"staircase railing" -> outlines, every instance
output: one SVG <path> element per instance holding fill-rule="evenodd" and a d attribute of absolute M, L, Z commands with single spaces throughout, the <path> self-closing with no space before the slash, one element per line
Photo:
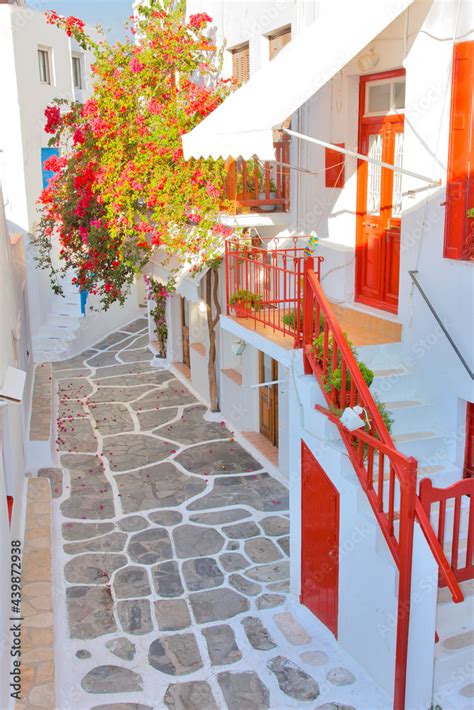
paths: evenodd
<path fill-rule="evenodd" d="M 449 558 L 450 566 L 458 582 L 474 579 L 474 563 L 473 559 L 474 545 L 474 478 L 468 478 L 457 482 L 446 488 L 434 487 L 431 480 L 427 479 L 423 480 L 420 485 L 420 501 L 432 528 L 435 527 L 437 539 Z M 467 522 L 467 537 L 465 549 L 461 549 L 460 544 L 461 521 L 464 511 Z M 468 504 L 463 512 L 462 506 L 463 497 Z M 452 519 L 447 521 L 447 516 L 452 510 Z M 441 579 L 441 586 L 445 586 L 445 582 Z M 452 508 L 448 507 L 452 501 Z"/>
<path fill-rule="evenodd" d="M 416 492 L 417 461 L 398 452 L 360 370 L 359 366 L 326 297 L 314 271 L 305 268 L 303 315 L 303 349 L 306 374 L 315 374 L 329 408 L 316 407 L 336 424 L 358 478 L 366 495 L 399 571 L 394 710 L 403 710 L 405 706 L 406 676 L 411 589 L 414 524 L 416 517 L 455 601 L 462 601 L 464 597 L 454 574 Z M 369 431 L 358 429 L 351 432 L 340 422 L 340 415 L 345 407 L 357 404 L 364 408 L 369 416 Z M 337 386 L 332 374 L 339 369 Z"/>

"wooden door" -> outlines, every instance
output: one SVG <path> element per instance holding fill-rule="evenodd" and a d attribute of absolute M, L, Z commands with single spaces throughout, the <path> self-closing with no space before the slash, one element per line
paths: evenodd
<path fill-rule="evenodd" d="M 302 557 L 301 602 L 311 610 L 331 631 L 337 638 L 338 622 L 338 587 L 339 565 L 339 493 L 305 443 L 302 440 Z"/>
<path fill-rule="evenodd" d="M 400 230 L 401 226 L 402 174 L 365 161 L 360 161 L 358 167 L 357 234 L 356 245 L 356 301 L 394 313 L 398 311 L 400 256 Z M 359 151 L 376 160 L 402 167 L 404 128 L 404 117 L 402 113 L 392 113 L 388 115 L 361 117 Z"/>
<path fill-rule="evenodd" d="M 278 428 L 279 424 L 278 411 L 278 384 L 271 385 L 259 388 L 260 433 L 268 439 L 274 446 L 278 446 Z M 272 382 L 278 379 L 278 363 L 265 353 L 259 352 L 259 383 Z"/>
<path fill-rule="evenodd" d="M 185 298 L 180 297 L 181 309 L 182 337 L 183 362 L 189 369 L 191 365 L 190 360 L 190 346 L 189 325 L 188 304 Z"/>

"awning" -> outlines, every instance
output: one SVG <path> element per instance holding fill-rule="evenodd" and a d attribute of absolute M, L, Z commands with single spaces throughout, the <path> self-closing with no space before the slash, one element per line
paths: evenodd
<path fill-rule="evenodd" d="M 198 272 L 195 271 L 193 263 L 187 261 L 184 265 L 176 256 L 169 256 L 163 251 L 157 250 L 152 257 L 148 265 L 148 272 L 166 284 L 172 272 L 176 279 L 176 292 L 193 303 L 198 303 L 201 297 L 199 292 L 200 282 L 207 272 L 207 267 Z"/>
<path fill-rule="evenodd" d="M 191 132 L 182 137 L 184 155 L 186 159 L 204 157 L 241 157 L 247 160 L 255 154 L 262 160 L 274 160 L 273 129 L 280 125 L 310 98 L 408 7 L 412 4 L 413 0 L 324 0 L 320 5 L 321 10 L 318 19 L 280 51 L 276 57 L 226 100 Z"/>

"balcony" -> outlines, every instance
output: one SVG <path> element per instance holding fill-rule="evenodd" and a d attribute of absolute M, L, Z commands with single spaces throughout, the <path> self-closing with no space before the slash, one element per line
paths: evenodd
<path fill-rule="evenodd" d="M 319 277 L 323 257 L 306 257 L 304 248 L 298 246 L 299 241 L 304 237 L 280 240 L 286 245 L 280 248 L 277 239 L 272 239 L 271 247 L 257 246 L 252 239 L 245 240 L 227 239 L 225 256 L 226 276 L 226 313 L 243 326 L 257 331 L 266 337 L 270 337 L 285 348 L 301 348 L 302 334 L 303 281 L 305 269 L 314 269 Z M 293 243 L 290 247 L 286 246 L 289 241 Z"/>
<path fill-rule="evenodd" d="M 256 159 L 246 160 L 230 160 L 228 164 L 228 171 L 226 183 L 226 195 L 232 206 L 226 210 L 229 214 L 237 215 L 252 214 L 269 216 L 273 213 L 285 213 L 289 211 L 290 205 L 290 170 L 288 166 L 290 158 L 290 143 L 288 139 L 284 139 L 275 143 L 276 161 L 263 162 Z"/>

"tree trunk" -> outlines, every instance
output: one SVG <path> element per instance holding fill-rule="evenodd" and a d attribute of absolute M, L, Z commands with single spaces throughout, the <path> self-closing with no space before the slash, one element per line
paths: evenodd
<path fill-rule="evenodd" d="M 218 291 L 219 283 L 219 279 L 218 268 L 208 270 L 206 277 L 206 297 L 207 317 L 209 341 L 208 368 L 208 373 L 210 404 L 211 411 L 215 412 L 219 411 L 218 385 L 216 367 L 216 334 L 215 330 L 220 318 L 221 310 Z M 215 314 L 213 318 L 213 304 L 214 302 Z"/>

